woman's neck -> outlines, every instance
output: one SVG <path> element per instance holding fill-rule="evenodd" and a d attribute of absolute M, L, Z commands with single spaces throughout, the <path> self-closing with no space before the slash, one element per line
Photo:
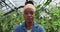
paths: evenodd
<path fill-rule="evenodd" d="M 32 27 L 33 25 L 33 22 L 29 23 L 26 22 L 26 27 L 29 31 Z"/>

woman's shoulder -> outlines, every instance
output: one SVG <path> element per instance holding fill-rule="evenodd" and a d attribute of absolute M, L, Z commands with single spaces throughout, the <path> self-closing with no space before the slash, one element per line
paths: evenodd
<path fill-rule="evenodd" d="M 42 25 L 38 25 L 38 27 L 39 31 L 44 32 L 45 32 L 45 30 L 43 26 Z"/>
<path fill-rule="evenodd" d="M 15 27 L 14 32 L 19 32 L 21 28 L 21 25 L 19 25 Z"/>
<path fill-rule="evenodd" d="M 39 31 L 44 32 L 45 32 L 45 30 L 43 26 L 39 24 L 35 24 L 35 25 L 38 29 Z"/>

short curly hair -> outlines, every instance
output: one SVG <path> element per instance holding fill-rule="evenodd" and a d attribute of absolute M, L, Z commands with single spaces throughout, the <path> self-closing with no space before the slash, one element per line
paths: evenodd
<path fill-rule="evenodd" d="M 30 4 L 34 5 L 33 1 L 29 1 L 25 2 L 25 5 Z"/>

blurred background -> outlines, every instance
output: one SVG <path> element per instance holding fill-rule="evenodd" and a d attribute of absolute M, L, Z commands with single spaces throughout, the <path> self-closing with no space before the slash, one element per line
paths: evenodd
<path fill-rule="evenodd" d="M 36 8 L 36 13 L 34 21 L 38 24 L 42 25 L 46 31 L 47 32 L 60 32 L 60 0 L 0 0 L 0 32 L 13 32 L 14 28 L 19 25 L 21 25 L 24 21 L 23 12 L 23 8 L 25 4 L 26 1 L 33 1 L 34 5 Z"/>

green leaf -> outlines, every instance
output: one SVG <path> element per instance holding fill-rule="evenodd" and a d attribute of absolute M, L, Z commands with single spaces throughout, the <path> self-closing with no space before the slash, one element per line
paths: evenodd
<path fill-rule="evenodd" d="M 36 8 L 40 8 L 40 4 L 39 6 L 38 4 Z"/>
<path fill-rule="evenodd" d="M 46 6 L 50 4 L 50 3 L 51 2 L 47 2 L 43 4 Z"/>

